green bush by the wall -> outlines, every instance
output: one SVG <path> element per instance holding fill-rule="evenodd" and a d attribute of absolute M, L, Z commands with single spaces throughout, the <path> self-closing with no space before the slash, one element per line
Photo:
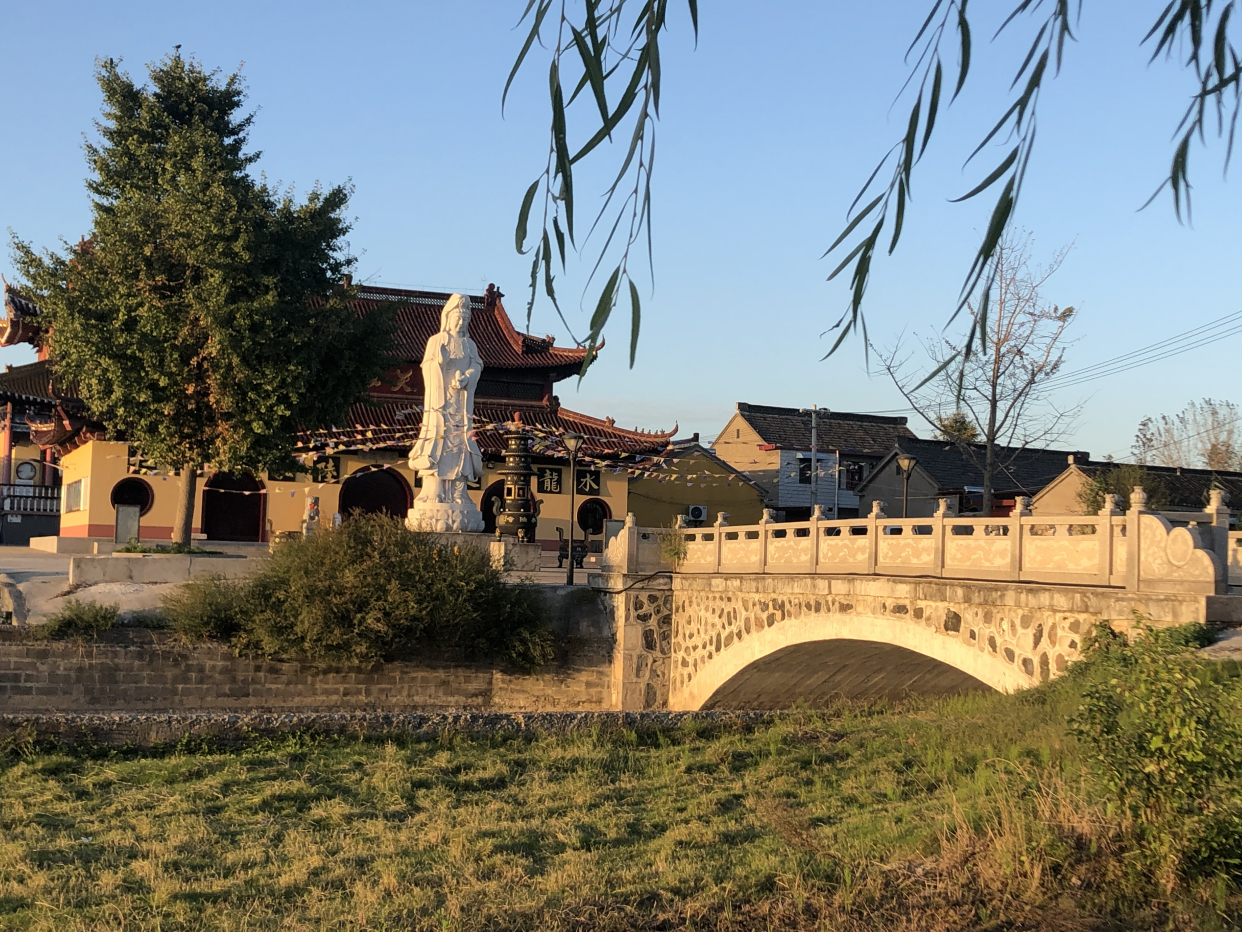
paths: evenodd
<path fill-rule="evenodd" d="M 36 629 L 38 637 L 49 639 L 61 639 L 93 636 L 101 632 L 114 628 L 120 621 L 119 608 L 117 604 L 103 604 L 93 601 L 83 602 L 75 598 L 68 598 L 60 611 L 48 617 L 47 622 Z"/>
<path fill-rule="evenodd" d="M 280 544 L 265 567 L 247 580 L 204 579 L 190 584 L 164 604 L 173 626 L 191 640 L 214 637 L 230 641 L 239 650 L 264 656 L 283 655 L 335 661 L 393 660 L 413 657 L 427 651 L 458 659 L 500 656 L 526 668 L 551 661 L 554 649 L 533 594 L 506 584 L 485 553 L 472 545 L 446 546 L 425 535 L 410 533 L 399 520 L 380 515 L 353 516 L 340 527 Z"/>
<path fill-rule="evenodd" d="M 1086 647 L 1085 662 L 1072 667 L 1070 680 L 1076 680 L 1082 700 L 1070 728 L 1085 745 L 1095 770 L 1153 878 L 1168 891 L 1181 879 L 1242 879 L 1242 678 L 1230 675 L 1195 651 L 1209 630 L 1200 625 L 1154 630 L 1136 615 L 1135 631 L 1129 639 L 1101 624 Z"/>

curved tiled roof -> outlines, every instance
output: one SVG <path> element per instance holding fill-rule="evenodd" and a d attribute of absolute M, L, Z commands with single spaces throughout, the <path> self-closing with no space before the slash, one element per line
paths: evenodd
<path fill-rule="evenodd" d="M 518 331 L 509 318 L 502 303 L 503 294 L 492 284 L 482 296 L 469 295 L 472 311 L 469 332 L 477 344 L 485 366 L 495 369 L 554 369 L 554 378 L 564 378 L 580 369 L 588 351 L 582 348 L 557 348 L 552 337 L 539 337 Z M 388 301 L 400 304 L 396 317 L 396 356 L 404 361 L 416 362 L 421 360 L 428 338 L 440 329 L 440 312 L 451 294 L 447 293 L 361 285 L 349 305 L 363 315 Z M 39 307 L 6 285 L 4 303 L 7 316 L 0 323 L 0 347 L 37 341 L 40 331 L 37 322 Z"/>
<path fill-rule="evenodd" d="M 553 338 L 542 338 L 520 332 L 512 324 L 501 301 L 503 294 L 492 284 L 483 296 L 468 296 L 471 303 L 470 335 L 477 345 L 485 368 L 518 369 L 562 369 L 561 379 L 580 369 L 587 353 L 587 349 L 555 347 Z M 411 362 L 421 361 L 428 339 L 440 330 L 440 313 L 451 294 L 446 293 L 366 286 L 360 286 L 350 305 L 363 314 L 386 302 L 397 302 L 402 305 L 396 315 L 396 351 L 399 358 Z"/>
<path fill-rule="evenodd" d="M 40 331 L 37 321 L 39 310 L 38 306 L 15 291 L 4 282 L 4 301 L 5 317 L 0 323 L 0 346 L 12 346 L 24 343 L 37 343 Z"/>
<path fill-rule="evenodd" d="M 650 454 L 665 451 L 675 431 L 649 432 L 619 428 L 609 419 L 599 419 L 563 408 L 554 398 L 552 403 L 526 405 L 475 400 L 476 440 L 482 452 L 500 454 L 505 448 L 504 433 L 516 414 L 520 414 L 523 425 L 534 433 L 537 440 L 554 438 L 570 432 L 582 433 L 586 439 L 581 450 L 583 456 L 604 457 L 632 454 Z M 305 453 L 315 450 L 408 449 L 417 438 L 422 419 L 421 407 L 412 402 L 389 402 L 357 404 L 350 409 L 346 426 L 336 426 L 321 431 L 302 431 L 298 452 Z M 561 456 L 560 444 L 553 443 L 547 450 L 536 449 L 540 456 Z"/>
<path fill-rule="evenodd" d="M 56 397 L 53 391 L 51 366 L 45 359 L 33 363 L 6 368 L 0 375 L 0 390 L 41 399 L 52 399 Z"/>

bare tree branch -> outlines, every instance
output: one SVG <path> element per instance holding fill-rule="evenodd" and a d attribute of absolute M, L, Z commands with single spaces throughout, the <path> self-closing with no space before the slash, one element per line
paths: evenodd
<path fill-rule="evenodd" d="M 1060 407 L 1050 398 L 1046 386 L 1062 367 L 1067 340 L 1066 333 L 1075 316 L 1074 308 L 1048 304 L 1040 291 L 1061 265 L 1070 247 L 1060 248 L 1046 265 L 1036 266 L 1031 259 L 1031 235 L 1020 232 L 1006 235 L 997 246 L 988 274 L 995 283 L 989 305 L 970 305 L 972 320 L 978 322 L 962 340 L 978 338 L 979 348 L 967 358 L 962 343 L 936 337 L 921 344 L 929 362 L 926 368 L 911 367 L 914 353 L 904 350 L 901 336 L 889 350 L 875 352 L 881 366 L 914 410 L 945 439 L 954 442 L 983 475 L 983 513 L 990 514 L 995 481 L 1028 447 L 1053 445 L 1067 434 L 1082 406 Z M 948 365 L 956 358 L 964 361 L 956 370 Z"/>

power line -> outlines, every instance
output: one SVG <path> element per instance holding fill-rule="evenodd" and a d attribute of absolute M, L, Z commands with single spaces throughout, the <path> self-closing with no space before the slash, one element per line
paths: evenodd
<path fill-rule="evenodd" d="M 1045 388 L 1049 389 L 1064 388 L 1127 371 L 1178 355 L 1242 332 L 1242 312 L 1237 312 L 1125 354 L 1101 362 L 1097 364 L 1050 379 Z"/>
<path fill-rule="evenodd" d="M 1118 367 L 1108 371 L 1068 381 L 1060 381 L 1047 387 L 1054 389 L 1066 388 L 1119 374 L 1177 356 L 1201 347 L 1218 343 L 1224 338 L 1242 333 L 1242 325 L 1233 329 L 1206 337 L 1198 341 L 1160 355 L 1139 360 L 1129 365 Z"/>

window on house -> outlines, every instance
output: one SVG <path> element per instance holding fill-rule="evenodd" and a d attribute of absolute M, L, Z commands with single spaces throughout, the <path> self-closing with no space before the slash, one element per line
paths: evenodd
<path fill-rule="evenodd" d="M 80 511 L 83 509 L 84 490 L 86 479 L 79 479 L 64 486 L 64 502 L 62 510 L 65 513 Z"/>
<path fill-rule="evenodd" d="M 735 439 L 740 439 L 740 428 L 737 428 L 736 431 Z"/>
<path fill-rule="evenodd" d="M 811 484 L 811 460 L 801 460 L 798 465 L 799 470 L 798 477 L 799 484 Z"/>
<path fill-rule="evenodd" d="M 841 473 L 843 481 L 843 488 L 850 491 L 854 490 L 862 481 L 864 477 L 864 467 L 862 463 L 854 462 L 845 462 L 842 467 Z"/>

